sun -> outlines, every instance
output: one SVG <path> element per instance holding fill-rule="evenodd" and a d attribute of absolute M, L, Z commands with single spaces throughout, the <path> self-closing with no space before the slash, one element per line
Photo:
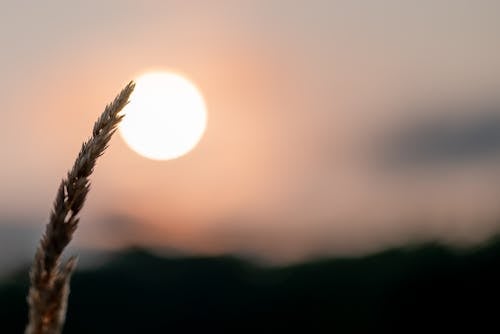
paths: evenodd
<path fill-rule="evenodd" d="M 129 103 L 122 112 L 125 116 L 119 126 L 119 132 L 130 148 L 144 157 L 156 160 L 167 160 L 181 157 L 193 149 L 199 142 L 206 128 L 207 120 L 207 115 L 205 102 L 198 88 L 190 81 L 181 75 L 169 72 L 151 72 L 142 75 L 135 80 L 136 86 Z"/>

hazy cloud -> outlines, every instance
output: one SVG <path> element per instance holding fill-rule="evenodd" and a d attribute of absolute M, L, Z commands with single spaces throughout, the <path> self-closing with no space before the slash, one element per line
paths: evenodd
<path fill-rule="evenodd" d="M 483 107 L 462 105 L 457 108 L 447 108 L 451 112 L 432 114 L 427 113 L 422 119 L 403 122 L 397 128 L 387 129 L 387 132 L 381 142 L 379 153 L 382 158 L 390 167 L 400 166 L 415 167 L 432 167 L 432 165 L 445 164 L 452 168 L 456 164 L 476 162 L 481 163 L 496 161 L 500 158 L 500 106 Z M 462 111 L 468 109 L 467 113 Z"/>

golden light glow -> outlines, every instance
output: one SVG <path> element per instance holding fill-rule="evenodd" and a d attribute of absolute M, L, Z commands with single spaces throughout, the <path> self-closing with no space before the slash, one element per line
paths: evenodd
<path fill-rule="evenodd" d="M 193 83 L 180 75 L 168 72 L 152 72 L 140 76 L 136 81 L 136 87 L 130 98 L 130 102 L 123 110 L 125 116 L 119 127 L 119 131 L 129 147 L 144 157 L 156 160 L 165 160 L 178 158 L 192 150 L 200 140 L 206 128 L 207 116 L 205 102 L 200 92 Z"/>

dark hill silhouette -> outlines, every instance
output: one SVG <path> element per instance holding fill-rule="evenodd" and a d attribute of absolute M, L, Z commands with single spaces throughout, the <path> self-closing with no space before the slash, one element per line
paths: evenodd
<path fill-rule="evenodd" d="M 294 331 L 306 333 L 365 333 L 369 331 L 402 333 L 413 332 L 452 332 L 459 329 L 479 333 L 491 326 L 490 332 L 498 332 L 500 289 L 500 240 L 475 251 L 454 252 L 436 245 L 428 245 L 416 248 L 393 250 L 358 259 L 329 259 L 280 268 L 265 268 L 232 257 L 201 258 L 162 258 L 140 249 L 131 249 L 118 255 L 111 261 L 99 269 L 77 272 L 73 279 L 65 334 L 88 333 L 176 333 L 225 332 L 284 333 Z M 26 317 L 27 273 L 10 277 L 0 288 L 0 305 L 1 333 L 22 333 Z"/>

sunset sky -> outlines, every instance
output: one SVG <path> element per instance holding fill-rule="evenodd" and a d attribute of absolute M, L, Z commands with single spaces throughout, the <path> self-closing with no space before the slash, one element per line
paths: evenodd
<path fill-rule="evenodd" d="M 0 167 L 0 248 L 20 256 L 31 255 L 47 218 L 59 182 L 71 165 L 83 140 L 89 136 L 94 120 L 127 82 L 150 70 L 172 70 L 189 78 L 202 91 L 208 110 L 208 129 L 197 147 L 184 157 L 169 161 L 150 161 L 130 150 L 118 133 L 95 170 L 91 190 L 75 240 L 76 247 L 95 249 L 112 249 L 133 244 L 204 254 L 233 253 L 273 261 L 293 261 L 318 256 L 361 254 L 408 243 L 437 240 L 458 245 L 482 242 L 500 231 L 500 40 L 500 1 L 413 1 L 105 1 L 6 1 L 0 7 L 0 73 L 0 149 L 3 158 Z"/>

